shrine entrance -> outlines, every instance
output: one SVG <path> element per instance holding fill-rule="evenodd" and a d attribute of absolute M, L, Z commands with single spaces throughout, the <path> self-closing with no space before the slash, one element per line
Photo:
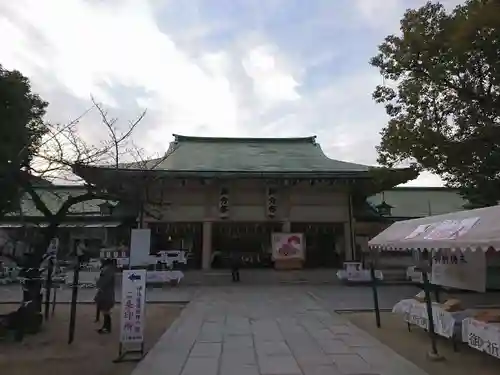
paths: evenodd
<path fill-rule="evenodd" d="M 240 259 L 241 268 L 271 268 L 273 265 L 271 257 L 271 234 L 274 232 L 281 232 L 282 228 L 282 223 L 254 223 L 250 222 L 244 223 L 236 223 L 214 223 L 212 237 L 212 255 L 211 264 L 212 268 L 230 268 L 230 252 L 235 252 Z"/>
<path fill-rule="evenodd" d="M 304 253 L 306 254 L 304 268 L 342 268 L 342 264 L 344 260 L 344 250 L 339 248 L 337 241 L 343 234 L 343 228 L 342 224 L 332 223 L 291 223 L 291 232 L 302 233 L 304 234 L 306 248 Z"/>
<path fill-rule="evenodd" d="M 148 228 L 151 228 L 151 253 L 156 254 L 161 251 L 182 250 L 186 252 L 187 262 L 187 267 L 193 269 L 200 269 L 202 260 L 201 258 L 202 250 L 202 223 L 182 223 L 150 223 Z"/>

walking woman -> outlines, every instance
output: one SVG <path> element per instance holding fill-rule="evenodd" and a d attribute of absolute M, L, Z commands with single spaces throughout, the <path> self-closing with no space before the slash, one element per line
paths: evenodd
<path fill-rule="evenodd" d="M 101 312 L 104 319 L 103 326 L 98 331 L 98 333 L 103 334 L 111 333 L 111 316 L 110 314 L 115 302 L 115 269 L 113 261 L 110 259 L 104 259 L 102 263 L 102 269 L 97 284 L 97 292 L 94 300 L 95 300 L 97 306 L 97 310 Z"/>

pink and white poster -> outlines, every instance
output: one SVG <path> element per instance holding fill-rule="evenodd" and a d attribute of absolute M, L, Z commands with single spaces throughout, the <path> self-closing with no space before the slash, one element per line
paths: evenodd
<path fill-rule="evenodd" d="M 303 233 L 272 233 L 272 255 L 274 260 L 293 259 L 304 259 L 304 251 L 305 247 Z"/>

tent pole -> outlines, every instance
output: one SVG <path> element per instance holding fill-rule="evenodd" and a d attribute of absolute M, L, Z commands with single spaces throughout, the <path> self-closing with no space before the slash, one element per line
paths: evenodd
<path fill-rule="evenodd" d="M 374 250 L 371 250 L 370 253 L 371 260 L 370 265 L 371 283 L 374 303 L 374 308 L 377 328 L 381 328 L 381 323 L 380 312 L 378 296 L 377 285 L 377 281 L 375 273 L 375 261 Z"/>
<path fill-rule="evenodd" d="M 425 300 L 428 319 L 428 330 L 431 341 L 431 352 L 429 353 L 429 357 L 435 360 L 443 358 L 439 355 L 437 347 L 436 337 L 434 324 L 432 307 L 429 278 L 428 280 L 427 268 L 422 270 L 424 292 L 425 294 Z"/>
<path fill-rule="evenodd" d="M 434 296 L 437 303 L 440 303 L 440 287 L 439 285 L 435 285 L 433 284 L 431 289 L 433 290 Z M 433 257 L 432 250 L 431 252 L 430 250 L 428 259 L 430 272 L 432 275 L 432 267 Z"/>

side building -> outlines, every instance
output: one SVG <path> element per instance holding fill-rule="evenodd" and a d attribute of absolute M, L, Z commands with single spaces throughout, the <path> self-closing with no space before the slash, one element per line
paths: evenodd
<path fill-rule="evenodd" d="M 99 257 L 100 249 L 107 247 L 116 247 L 121 243 L 128 243 L 130 234 L 130 228 L 136 226 L 137 212 L 120 203 L 97 199 L 79 203 L 72 206 L 60 225 L 58 231 L 59 246 L 58 253 L 60 257 L 64 257 L 74 252 L 78 243 L 84 240 L 89 255 Z M 0 218 L 0 251 L 9 243 L 21 243 L 23 247 L 30 242 L 39 229 L 48 225 L 42 212 L 37 209 L 29 194 L 25 193 L 18 209 Z M 84 195 L 87 191 L 84 186 L 42 184 L 35 186 L 36 193 L 52 213 L 57 213 L 68 197 Z"/>
<path fill-rule="evenodd" d="M 437 215 L 460 211 L 464 210 L 464 206 L 467 202 L 459 195 L 458 189 L 454 189 L 442 187 L 396 187 L 376 194 L 368 198 L 367 202 L 378 211 L 381 216 L 387 220 L 389 224 L 395 221 L 420 218 L 433 215 Z M 388 268 L 403 269 L 415 263 L 412 252 L 391 252 L 381 253 L 380 261 L 383 268 Z"/>
<path fill-rule="evenodd" d="M 372 207 L 376 208 L 381 215 L 393 221 L 412 219 L 428 216 L 444 214 L 464 210 L 467 201 L 462 198 L 457 189 L 441 187 L 395 187 L 395 188 L 381 192 L 370 197 L 367 200 Z"/>

